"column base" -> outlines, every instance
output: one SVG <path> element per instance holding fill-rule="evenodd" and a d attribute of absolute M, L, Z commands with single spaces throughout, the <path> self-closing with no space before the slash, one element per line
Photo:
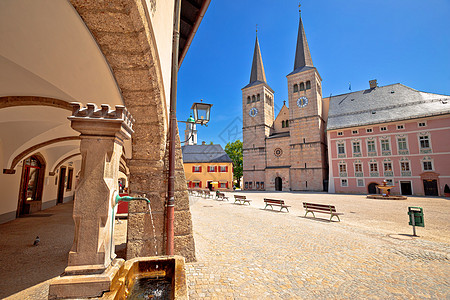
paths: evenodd
<path fill-rule="evenodd" d="M 57 277 L 50 283 L 48 299 L 54 299 L 81 298 L 100 297 L 105 292 L 110 291 L 111 283 L 124 263 L 124 259 L 114 259 L 109 267 L 100 274 L 80 275 L 65 275 Z M 78 267 L 78 271 L 83 270 L 83 267 Z M 88 267 L 92 269 L 92 265 Z"/>

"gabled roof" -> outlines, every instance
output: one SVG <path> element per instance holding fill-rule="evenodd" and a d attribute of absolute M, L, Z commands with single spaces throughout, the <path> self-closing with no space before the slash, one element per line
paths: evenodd
<path fill-rule="evenodd" d="M 450 96 L 429 93 L 418 91 L 399 83 L 390 85 L 331 97 L 327 125 L 327 130 L 346 128 L 357 126 L 383 123 L 446 114 L 450 114 Z"/>
<path fill-rule="evenodd" d="M 181 147 L 182 149 L 183 162 L 186 163 L 231 163 L 232 161 L 227 154 L 220 145 L 186 145 Z"/>
<path fill-rule="evenodd" d="M 299 22 L 298 34 L 297 41 L 295 57 L 293 72 L 292 71 L 289 75 L 304 71 L 310 69 L 314 67 L 311 56 L 303 25 L 301 16 Z"/>

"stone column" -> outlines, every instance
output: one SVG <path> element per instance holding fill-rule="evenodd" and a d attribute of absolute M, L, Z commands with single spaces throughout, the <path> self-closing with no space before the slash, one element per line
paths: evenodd
<path fill-rule="evenodd" d="M 73 109 L 72 115 L 68 118 L 71 122 L 71 127 L 81 133 L 80 149 L 82 156 L 81 178 L 76 191 L 76 199 L 74 205 L 73 215 L 75 226 L 75 235 L 73 245 L 69 253 L 68 265 L 63 276 L 50 285 L 49 298 L 80 297 L 94 297 L 109 289 L 110 282 L 119 265 L 123 263 L 123 260 L 115 260 L 114 245 L 112 238 L 114 222 L 113 215 L 115 203 L 115 196 L 118 192 L 118 176 L 120 159 L 124 140 L 131 139 L 133 119 L 124 106 L 116 106 L 116 111 L 111 111 L 108 105 L 102 105 L 101 109 L 97 109 L 94 104 L 87 104 L 87 108 L 82 108 L 79 103 L 72 103 Z"/>

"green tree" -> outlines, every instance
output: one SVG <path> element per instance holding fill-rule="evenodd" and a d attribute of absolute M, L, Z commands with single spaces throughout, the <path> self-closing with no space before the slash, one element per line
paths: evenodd
<path fill-rule="evenodd" d="M 233 176 L 237 183 L 237 186 L 240 187 L 240 180 L 243 175 L 243 145 L 241 141 L 239 140 L 234 141 L 236 142 L 228 142 L 226 146 L 225 147 L 225 151 L 231 159 L 233 163 Z"/>

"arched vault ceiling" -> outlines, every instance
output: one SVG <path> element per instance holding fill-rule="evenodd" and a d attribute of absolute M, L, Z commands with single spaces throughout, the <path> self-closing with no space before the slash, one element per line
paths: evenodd
<path fill-rule="evenodd" d="M 123 105 L 121 94 L 109 66 L 95 41 L 78 14 L 68 1 L 64 0 L 0 0 L 0 96 L 35 96 L 50 97 L 68 101 L 90 102 L 98 104 Z"/>

